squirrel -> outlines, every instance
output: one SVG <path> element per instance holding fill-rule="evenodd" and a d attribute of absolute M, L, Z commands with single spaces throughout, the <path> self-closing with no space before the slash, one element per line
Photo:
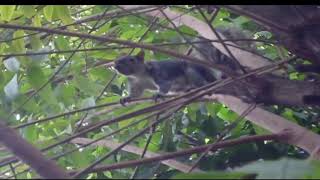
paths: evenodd
<path fill-rule="evenodd" d="M 158 98 L 163 98 L 164 95 L 176 95 L 182 92 L 186 92 L 194 88 L 200 87 L 213 81 L 217 80 L 213 72 L 208 68 L 198 64 L 193 63 L 180 60 L 175 60 L 151 61 L 145 62 L 144 57 L 144 51 L 140 51 L 137 55 L 133 56 L 123 56 L 115 60 L 115 64 L 114 68 L 120 73 L 128 77 L 129 96 L 124 98 L 120 99 L 120 103 L 123 105 L 129 100 L 135 97 L 139 97 L 143 94 L 144 90 L 148 90 L 157 93 L 153 96 L 156 102 Z"/>
<path fill-rule="evenodd" d="M 114 68 L 120 73 L 128 77 L 128 82 L 129 96 L 120 99 L 120 102 L 123 106 L 128 101 L 133 98 L 141 96 L 145 90 L 156 92 L 154 96 L 155 101 L 159 98 L 163 98 L 164 95 L 177 95 L 202 86 L 220 79 L 224 79 L 225 74 L 218 70 L 213 68 L 209 68 L 201 65 L 181 60 L 145 61 L 144 58 L 144 51 L 140 51 L 136 56 L 123 56 L 115 60 L 115 64 Z M 251 77 L 250 81 L 253 86 L 248 87 L 241 82 L 243 81 L 235 82 L 226 88 L 221 89 L 214 92 L 217 93 L 228 94 L 236 96 L 240 98 L 245 102 L 250 103 L 254 102 L 259 103 L 270 104 L 269 100 L 272 95 L 273 84 L 268 80 L 271 74 L 267 78 Z M 240 71 L 232 59 L 222 53 L 209 42 L 195 44 L 201 52 L 197 51 L 191 51 L 191 56 L 212 61 L 218 64 L 222 64 L 226 67 L 235 72 Z M 320 96 L 316 95 L 307 95 L 303 97 L 303 103 L 307 104 L 318 105 L 320 104 Z M 297 67 L 297 71 L 305 71 L 319 73 L 320 66 Z M 233 31 L 227 30 L 219 29 L 220 32 L 232 39 Z M 243 43 L 238 45 L 251 50 L 252 47 L 249 42 L 248 44 Z"/>
<path fill-rule="evenodd" d="M 152 92 L 157 92 L 154 96 L 155 101 L 159 98 L 163 98 L 164 95 L 176 95 L 180 93 L 186 92 L 194 88 L 200 87 L 216 80 L 225 78 L 225 75 L 220 71 L 216 69 L 207 67 L 197 64 L 180 60 L 174 60 L 152 61 L 144 62 L 144 51 L 140 51 L 136 56 L 123 56 L 115 60 L 115 64 L 114 68 L 120 73 L 128 77 L 128 86 L 129 94 L 127 97 L 120 99 L 120 103 L 123 105 L 132 98 L 141 96 L 146 89 Z M 191 55 L 203 59 L 212 60 L 218 64 L 227 64 L 227 66 L 230 70 L 237 71 L 237 65 L 228 57 L 215 48 L 209 43 L 201 43 L 197 45 L 201 52 L 196 52 Z M 230 38 L 234 33 L 236 37 L 247 37 L 242 32 L 236 33 L 227 28 L 217 28 L 218 31 Z M 247 48 L 250 45 L 245 44 Z"/>

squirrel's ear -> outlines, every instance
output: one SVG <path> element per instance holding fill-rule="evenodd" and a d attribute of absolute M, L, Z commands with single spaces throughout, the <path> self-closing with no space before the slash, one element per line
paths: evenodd
<path fill-rule="evenodd" d="M 139 60 L 144 61 L 144 55 L 145 55 L 143 50 L 141 50 L 136 56 Z"/>

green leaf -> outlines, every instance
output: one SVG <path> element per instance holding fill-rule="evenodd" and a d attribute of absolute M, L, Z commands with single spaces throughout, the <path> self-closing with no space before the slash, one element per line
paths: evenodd
<path fill-rule="evenodd" d="M 34 26 L 37 27 L 41 27 L 42 26 L 41 21 L 41 17 L 39 15 L 35 15 L 32 20 Z"/>
<path fill-rule="evenodd" d="M 247 19 L 249 18 L 242 16 L 237 17 L 236 20 L 235 18 L 233 22 L 237 25 L 239 25 L 239 26 L 250 21 L 250 19 Z"/>
<path fill-rule="evenodd" d="M 54 6 L 52 5 L 46 5 L 48 6 L 44 7 L 43 12 L 45 17 L 48 21 L 52 21 L 52 17 L 54 9 Z"/>
<path fill-rule="evenodd" d="M 111 23 L 112 22 L 108 23 L 105 24 L 97 30 L 94 34 L 95 35 L 100 35 L 104 33 L 108 32 L 109 28 L 110 30 Z"/>
<path fill-rule="evenodd" d="M 65 25 L 73 23 L 73 19 L 71 17 L 70 12 L 68 6 L 62 5 L 55 5 L 54 8 L 55 8 L 54 11 L 58 12 L 57 14 L 58 16 L 62 21 Z"/>
<path fill-rule="evenodd" d="M 69 46 L 70 44 L 68 40 L 64 37 L 59 35 L 55 40 L 55 44 L 59 50 L 70 50 L 70 46 Z"/>
<path fill-rule="evenodd" d="M 103 82 L 107 83 L 111 78 L 113 76 L 114 72 L 103 67 L 94 67 L 96 68 L 91 68 L 89 71 L 89 76 L 93 81 L 100 80 Z"/>
<path fill-rule="evenodd" d="M 38 66 L 32 66 L 27 69 L 27 74 L 26 72 L 29 82 L 32 86 L 33 87 L 37 89 L 39 88 L 46 82 L 45 77 L 46 77 L 43 72 L 41 68 Z"/>
<path fill-rule="evenodd" d="M 35 8 L 31 5 L 22 5 L 21 8 L 23 13 L 26 17 L 30 18 L 36 14 L 36 12 Z"/>
<path fill-rule="evenodd" d="M 54 93 L 59 100 L 59 101 L 63 102 L 66 106 L 68 106 L 75 102 L 75 97 L 76 91 L 73 85 L 71 84 L 60 84 L 56 87 L 58 88 L 55 88 Z"/>
<path fill-rule="evenodd" d="M 216 116 L 216 114 L 221 110 L 219 109 L 223 108 L 221 104 L 217 103 L 207 103 L 206 105 L 208 113 L 210 114 L 208 115 L 215 116 Z"/>
<path fill-rule="evenodd" d="M 173 177 L 172 179 L 242 179 L 249 175 L 245 173 L 233 172 L 226 172 L 212 171 L 208 173 L 181 173 Z"/>
<path fill-rule="evenodd" d="M 98 95 L 99 91 L 102 88 L 100 88 L 94 83 L 87 78 L 86 78 L 82 76 L 79 75 L 75 77 L 74 80 L 75 85 L 81 90 L 79 91 L 82 91 L 88 94 L 89 95 L 94 95 L 92 96 Z"/>
<path fill-rule="evenodd" d="M 41 86 L 47 82 L 47 79 L 41 68 L 39 66 L 33 65 L 34 66 L 29 66 L 26 72 L 27 79 L 34 89 L 38 90 Z M 50 84 L 47 84 L 39 93 L 39 94 L 42 99 L 43 100 L 47 102 L 51 105 L 59 104 L 53 94 Z"/>
<path fill-rule="evenodd" d="M 36 50 L 40 49 L 42 45 L 42 41 L 40 39 L 39 35 L 33 35 L 30 37 L 30 41 L 32 48 L 32 49 Z"/>
<path fill-rule="evenodd" d="M 99 59 L 101 58 L 102 59 L 113 60 L 119 56 L 119 55 L 116 51 L 112 50 L 102 50 L 100 51 L 95 51 L 87 53 L 91 56 L 91 57 Z"/>
<path fill-rule="evenodd" d="M 30 142 L 36 142 L 34 141 L 38 140 L 38 129 L 34 126 L 28 126 L 30 127 L 26 127 L 24 130 L 23 128 L 24 132 L 24 138 L 25 138 Z"/>
<path fill-rule="evenodd" d="M 15 57 L 11 57 L 7 59 L 3 62 L 5 66 L 8 70 L 13 72 L 17 72 L 19 71 L 20 63 Z"/>
<path fill-rule="evenodd" d="M 231 122 L 237 118 L 237 115 L 233 112 L 231 111 L 227 108 L 221 108 L 219 112 L 217 114 L 218 117 L 226 121 L 227 121 Z"/>
<path fill-rule="evenodd" d="M 253 173 L 258 174 L 257 179 L 294 179 L 301 178 L 305 175 L 313 172 L 315 170 L 314 169 L 309 162 L 310 161 L 304 160 L 298 160 L 294 159 L 282 158 L 282 159 L 275 161 L 259 161 L 234 169 L 235 171 L 240 172 Z"/>
<path fill-rule="evenodd" d="M 25 51 L 25 45 L 24 38 L 20 38 L 22 37 L 25 35 L 24 31 L 22 30 L 18 30 L 14 32 L 13 38 L 19 38 L 19 39 L 13 41 L 12 44 L 13 47 L 15 51 L 13 52 L 21 53 L 25 53 L 26 49 Z"/>
<path fill-rule="evenodd" d="M 15 7 L 15 5 L 1 5 L 0 8 L 1 15 L 1 19 L 4 21 L 10 21 L 12 18 L 14 13 Z"/>
<path fill-rule="evenodd" d="M 91 158 L 88 157 L 92 156 L 89 152 L 91 151 L 86 150 L 81 152 L 77 151 L 70 154 L 70 157 L 72 160 L 74 165 L 79 168 L 83 168 L 87 166 L 89 163 L 90 165 Z"/>
<path fill-rule="evenodd" d="M 292 113 L 294 113 L 292 109 L 286 108 L 285 107 L 285 111 L 282 113 L 280 114 L 287 119 L 290 119 L 291 121 L 298 122 L 294 116 L 294 114 Z"/>
<path fill-rule="evenodd" d="M 39 108 L 40 109 L 38 104 L 36 103 L 35 99 L 30 99 L 27 104 L 23 106 L 23 109 L 28 112 L 36 113 L 39 112 Z M 21 104 L 27 100 L 27 96 L 23 95 L 24 96 L 18 96 L 15 100 L 16 104 Z"/>

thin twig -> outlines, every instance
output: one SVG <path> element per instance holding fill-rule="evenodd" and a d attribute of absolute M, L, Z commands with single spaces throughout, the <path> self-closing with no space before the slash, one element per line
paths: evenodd
<path fill-rule="evenodd" d="M 156 127 L 154 126 L 153 125 L 150 129 L 149 135 L 145 145 L 142 153 L 140 157 L 140 159 L 144 158 L 146 152 L 148 148 L 152 138 L 153 134 L 155 131 Z M 134 171 L 130 178 L 130 179 L 134 179 L 136 176 L 139 169 L 139 166 L 136 166 Z M 158 121 L 159 119 L 159 114 L 156 115 L 158 116 L 156 116 L 154 121 Z"/>

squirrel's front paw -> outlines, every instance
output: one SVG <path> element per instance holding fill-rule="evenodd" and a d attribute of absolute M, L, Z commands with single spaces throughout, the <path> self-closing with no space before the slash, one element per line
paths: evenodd
<path fill-rule="evenodd" d="M 157 102 L 159 98 L 163 100 L 165 100 L 164 95 L 158 93 L 154 95 L 153 94 L 153 98 L 155 102 Z"/>
<path fill-rule="evenodd" d="M 120 99 L 120 103 L 122 106 L 126 106 L 125 103 L 126 103 L 130 100 L 132 99 L 129 97 L 124 97 L 126 98 L 122 98 Z"/>

